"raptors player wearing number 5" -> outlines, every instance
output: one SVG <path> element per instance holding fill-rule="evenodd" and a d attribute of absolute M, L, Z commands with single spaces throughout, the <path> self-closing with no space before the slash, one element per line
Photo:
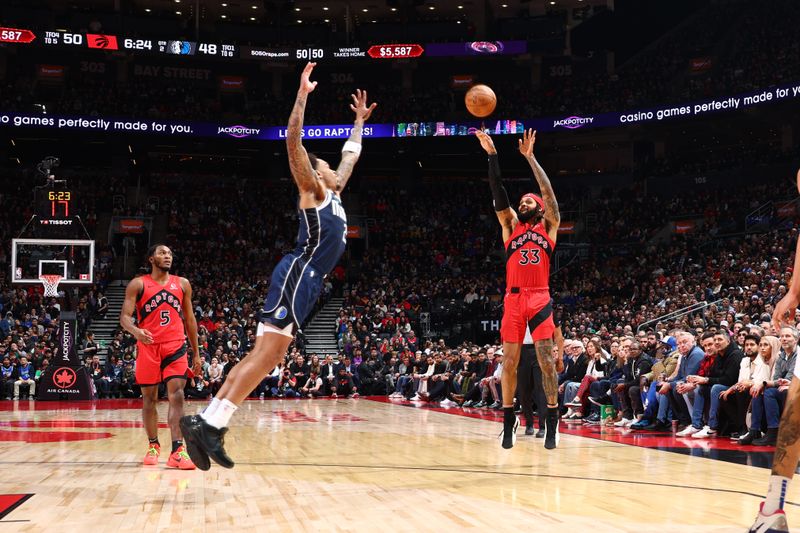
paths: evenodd
<path fill-rule="evenodd" d="M 285 256 L 274 269 L 258 327 L 256 343 L 252 351 L 232 369 L 221 389 L 209 405 L 200 415 L 182 417 L 181 428 L 186 439 L 188 453 L 199 469 L 209 470 L 211 460 L 228 469 L 235 465 L 224 449 L 224 439 L 231 417 L 242 402 L 283 358 L 296 330 L 308 316 L 320 294 L 324 277 L 333 270 L 343 253 L 346 245 L 347 219 L 340 195 L 347 183 L 360 154 L 363 125 L 377 105 L 367 105 L 367 91 L 355 90 L 350 107 L 355 114 L 355 121 L 348 140 L 343 146 L 341 162 L 335 171 L 327 162 L 308 153 L 302 143 L 303 117 L 307 98 L 318 84 L 310 79 L 315 63 L 308 63 L 301 74 L 300 85 L 287 128 L 286 139 L 290 171 L 299 191 L 298 214 L 300 229 L 295 250 Z"/>
<path fill-rule="evenodd" d="M 555 246 L 560 219 L 559 208 L 549 179 L 533 154 L 536 132 L 529 129 L 519 141 L 519 150 L 532 169 L 542 197 L 529 193 L 522 196 L 516 213 L 511 207 L 506 191 L 501 182 L 497 152 L 490 136 L 481 130 L 475 133 L 489 157 L 489 179 L 496 214 L 501 225 L 503 241 L 506 252 L 506 294 L 504 300 L 504 313 L 501 328 L 504 358 L 502 378 L 502 389 L 504 413 L 504 428 L 502 434 L 502 447 L 507 449 L 513 447 L 519 423 L 513 408 L 521 346 L 528 327 L 535 345 L 537 359 L 541 368 L 543 385 L 548 406 L 545 421 L 545 448 L 554 449 L 558 443 L 557 377 L 553 359 L 551 355 L 555 328 L 549 288 L 550 260 Z"/>
<path fill-rule="evenodd" d="M 120 319 L 121 326 L 137 339 L 136 382 L 141 388 L 143 399 L 143 422 L 149 441 L 144 465 L 157 465 L 160 453 L 160 444 L 158 440 L 158 417 L 156 409 L 158 398 L 158 385 L 163 382 L 167 389 L 169 402 L 168 421 L 172 437 L 172 450 L 167 463 L 168 467 L 189 470 L 195 468 L 183 445 L 179 422 L 183 414 L 184 397 L 183 392 L 187 379 L 200 374 L 201 370 L 196 320 L 192 308 L 192 291 L 190 283 L 184 278 L 170 274 L 173 257 L 171 249 L 165 245 L 158 244 L 149 249 L 147 259 L 151 267 L 151 273 L 137 278 L 128 283 Z M 187 335 L 192 352 L 192 369 L 190 369 L 186 340 Z M 134 309 L 137 316 L 137 323 L 132 322 Z"/>

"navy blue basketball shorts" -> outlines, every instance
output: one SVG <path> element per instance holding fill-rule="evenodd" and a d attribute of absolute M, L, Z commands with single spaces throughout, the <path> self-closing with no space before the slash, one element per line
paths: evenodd
<path fill-rule="evenodd" d="M 271 277 L 271 282 L 263 309 L 260 317 L 261 324 L 257 331 L 260 336 L 265 331 L 271 331 L 285 335 L 292 336 L 292 324 L 298 329 L 313 309 L 322 289 L 323 275 L 319 272 L 303 258 L 293 255 L 287 255 L 276 266 Z"/>

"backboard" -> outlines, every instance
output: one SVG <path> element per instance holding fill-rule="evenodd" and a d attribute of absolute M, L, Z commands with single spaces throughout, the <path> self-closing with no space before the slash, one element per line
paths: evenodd
<path fill-rule="evenodd" d="M 12 266 L 11 277 L 12 283 L 19 284 L 41 284 L 41 275 L 56 274 L 62 276 L 61 283 L 69 285 L 93 285 L 93 272 L 95 249 L 93 240 L 59 239 L 29 239 L 21 238 L 12 240 L 11 262 Z"/>

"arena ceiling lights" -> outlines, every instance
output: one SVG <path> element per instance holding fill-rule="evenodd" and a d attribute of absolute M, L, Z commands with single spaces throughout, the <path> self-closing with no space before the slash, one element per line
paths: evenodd
<path fill-rule="evenodd" d="M 367 20 L 390 21 L 395 20 L 407 10 L 414 10 L 419 17 L 440 19 L 469 17 L 483 8 L 483 0 L 351 0 L 346 3 L 334 0 L 182 0 L 178 3 L 173 0 L 130 0 L 131 12 L 145 16 L 173 15 L 178 8 L 183 16 L 194 16 L 198 5 L 201 19 L 218 20 L 224 15 L 226 21 L 234 23 L 250 22 L 254 18 L 259 21 L 273 21 L 279 17 L 287 21 L 300 17 L 309 22 L 322 22 L 325 18 L 334 19 L 345 16 L 346 10 L 345 5 L 349 5 L 351 16 Z M 515 16 L 522 11 L 535 15 L 561 8 L 584 7 L 588 4 L 606 5 L 604 0 L 554 0 L 521 0 L 489 0 L 496 17 Z M 45 5 L 56 11 L 74 9 L 82 11 L 111 12 L 115 10 L 115 0 L 82 0 L 79 8 L 73 0 L 44 0 Z M 364 9 L 368 10 L 368 17 L 364 17 Z"/>

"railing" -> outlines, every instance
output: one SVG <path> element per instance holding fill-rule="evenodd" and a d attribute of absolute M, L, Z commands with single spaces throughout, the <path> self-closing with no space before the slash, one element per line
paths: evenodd
<path fill-rule="evenodd" d="M 747 232 L 754 227 L 769 224 L 771 215 L 773 208 L 773 202 L 771 201 L 765 203 L 746 215 L 745 220 L 745 232 Z"/>
<path fill-rule="evenodd" d="M 673 320 L 698 311 L 701 311 L 712 305 L 714 305 L 722 301 L 722 299 L 711 302 L 698 302 L 696 303 L 666 314 L 641 324 L 637 327 L 636 332 L 637 333 L 643 328 L 649 325 L 667 320 Z"/>

